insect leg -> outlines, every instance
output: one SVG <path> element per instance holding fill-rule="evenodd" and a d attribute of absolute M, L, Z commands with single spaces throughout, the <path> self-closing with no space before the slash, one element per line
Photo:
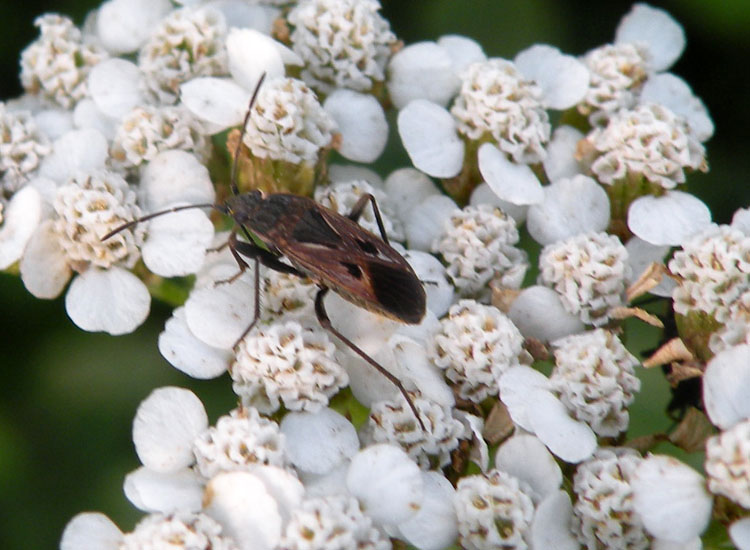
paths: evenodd
<path fill-rule="evenodd" d="M 368 201 L 371 202 L 373 210 L 379 230 L 383 239 L 386 244 L 389 244 L 389 242 L 375 197 L 369 193 L 361 195 L 361 196 L 352 208 L 348 216 L 352 221 L 358 221 Z"/>
<path fill-rule="evenodd" d="M 331 322 L 325 309 L 323 300 L 330 288 L 325 287 L 321 287 L 318 292 L 315 299 L 315 310 L 318 321 L 324 329 L 330 332 L 395 385 L 403 396 L 422 429 L 426 431 L 425 426 L 410 396 L 397 377 L 392 374 L 363 351 L 332 326 Z"/>

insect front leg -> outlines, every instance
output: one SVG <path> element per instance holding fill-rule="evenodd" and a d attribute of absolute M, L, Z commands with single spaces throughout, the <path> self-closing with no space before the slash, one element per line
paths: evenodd
<path fill-rule="evenodd" d="M 377 224 L 383 240 L 387 245 L 389 242 L 375 197 L 371 193 L 366 193 L 360 196 L 360 197 L 352 208 L 348 216 L 350 220 L 357 222 L 361 215 L 368 201 L 372 204 L 372 208 L 374 213 Z"/>
<path fill-rule="evenodd" d="M 397 377 L 387 370 L 332 326 L 330 319 L 325 309 L 323 299 L 330 289 L 326 287 L 321 287 L 316 294 L 315 303 L 315 308 L 316 316 L 321 326 L 326 330 L 330 332 L 340 340 L 348 347 L 394 384 L 403 396 L 422 429 L 426 431 L 425 426 L 410 396 Z"/>

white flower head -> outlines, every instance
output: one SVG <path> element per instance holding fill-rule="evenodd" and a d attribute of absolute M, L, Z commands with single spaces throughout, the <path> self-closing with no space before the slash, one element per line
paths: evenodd
<path fill-rule="evenodd" d="M 256 409 L 241 407 L 219 418 L 215 426 L 209 428 L 198 436 L 194 442 L 194 451 L 196 459 L 196 468 L 207 480 L 223 471 L 251 470 L 258 465 L 269 465 L 285 468 L 288 464 L 285 449 L 285 438 L 276 422 L 261 416 Z"/>
<path fill-rule="evenodd" d="M 266 82 L 260 91 L 250 117 L 251 122 L 243 140 L 254 156 L 298 164 L 304 162 L 315 163 L 322 149 L 330 144 L 335 123 L 329 114 L 323 109 L 314 92 L 301 81 L 293 78 L 277 78 Z"/>
<path fill-rule="evenodd" d="M 595 151 L 596 157 L 590 168 L 600 183 L 611 185 L 630 177 L 641 176 L 651 184 L 669 190 L 686 181 L 685 170 L 707 170 L 704 147 L 695 137 L 684 119 L 678 117 L 667 108 L 656 104 L 644 104 L 629 110 L 622 110 L 611 117 L 606 127 L 596 128 L 585 139 Z"/>
<path fill-rule="evenodd" d="M 96 44 L 84 41 L 81 32 L 69 18 L 54 14 L 45 14 L 35 19 L 35 24 L 40 30 L 40 37 L 29 45 L 21 54 L 21 82 L 25 90 L 33 94 L 40 94 L 65 108 L 71 108 L 87 94 L 87 76 L 92 67 L 107 56 L 106 52 Z"/>
<path fill-rule="evenodd" d="M 0 102 L 0 195 L 7 197 L 14 193 L 28 181 L 31 175 L 39 166 L 42 158 L 51 152 L 51 146 L 48 139 L 38 128 L 31 114 L 27 111 L 11 111 L 7 109 L 4 103 Z"/>
<path fill-rule="evenodd" d="M 262 273 L 261 286 L 262 302 L 261 319 L 266 320 L 277 320 L 281 318 L 288 320 L 294 319 L 302 324 L 306 324 L 308 320 L 315 322 L 314 302 L 318 287 L 310 280 L 296 275 L 288 274 L 266 268 Z"/>
<path fill-rule="evenodd" d="M 165 106 L 161 107 L 139 106 L 132 110 L 120 121 L 111 148 L 111 156 L 114 163 L 128 169 L 136 168 L 143 164 L 152 160 L 160 151 L 176 149 L 192 152 L 200 159 L 207 159 L 209 143 L 201 125 L 188 110 L 180 106 Z"/>
<path fill-rule="evenodd" d="M 342 495 L 306 499 L 293 513 L 286 527 L 279 547 L 291 550 L 349 550 L 355 548 L 359 550 L 390 550 L 391 544 L 385 534 L 374 526 L 372 520 L 360 510 L 359 504 L 355 498 Z"/>
<path fill-rule="evenodd" d="M 525 79 L 512 62 L 496 58 L 470 65 L 463 74 L 461 89 L 451 111 L 458 122 L 458 131 L 471 140 L 477 141 L 490 137 L 497 143 L 498 147 L 516 163 L 529 164 L 542 161 L 545 155 L 544 146 L 549 140 L 551 129 L 547 114 L 542 105 L 541 91 L 538 86 Z"/>
<path fill-rule="evenodd" d="M 630 268 L 627 262 L 627 250 L 616 236 L 603 233 L 583 233 L 562 241 L 548 245 L 543 249 L 539 259 L 540 271 L 540 283 L 555 289 L 560 296 L 566 309 L 581 318 L 585 323 L 600 326 L 608 321 L 611 308 L 622 305 L 624 299 L 625 281 Z"/>
<path fill-rule="evenodd" d="M 737 345 L 750 344 L 750 289 L 744 291 L 740 296 L 729 305 L 728 312 L 728 318 L 720 328 L 709 337 L 709 347 L 714 354 L 721 352 Z"/>
<path fill-rule="evenodd" d="M 462 296 L 486 296 L 489 290 L 488 283 L 497 277 L 504 286 L 512 288 L 519 288 L 529 263 L 525 252 L 514 246 L 520 240 L 515 221 L 498 208 L 490 205 L 477 205 L 458 210 L 445 222 L 442 235 L 433 243 L 433 252 L 440 253 L 447 264 L 447 274 Z"/>
<path fill-rule="evenodd" d="M 599 448 L 592 457 L 579 465 L 574 476 L 573 489 L 577 496 L 574 511 L 576 517 L 575 530 L 579 540 L 588 550 L 595 550 L 606 547 L 615 550 L 646 550 L 649 546 L 650 542 L 640 519 L 633 506 L 633 490 L 630 483 L 633 472 L 642 459 L 635 450 L 624 448 Z"/>
<path fill-rule="evenodd" d="M 119 548 L 123 550 L 137 550 L 147 548 L 168 548 L 176 550 L 238 550 L 239 546 L 223 532 L 222 525 L 207 515 L 201 514 L 178 513 L 169 515 L 155 514 L 147 516 L 137 524 L 133 532 L 125 535 Z"/>
<path fill-rule="evenodd" d="M 174 104 L 178 98 L 180 84 L 198 76 L 222 75 L 228 72 L 225 42 L 227 31 L 226 23 L 221 12 L 212 7 L 187 7 L 174 11 L 165 17 L 153 31 L 139 52 L 138 63 L 144 74 L 146 87 L 159 103 Z"/>
<path fill-rule="evenodd" d="M 550 378 L 551 386 L 576 419 L 587 422 L 600 437 L 615 437 L 627 429 L 629 420 L 627 407 L 633 402 L 635 394 L 640 390 L 640 380 L 635 376 L 634 367 L 639 363 L 612 332 L 601 329 L 562 338 L 554 342 L 555 367 Z"/>
<path fill-rule="evenodd" d="M 498 391 L 498 381 L 502 373 L 519 363 L 519 356 L 522 352 L 523 338 L 518 330 L 509 318 L 493 306 L 483 305 L 471 300 L 463 300 L 450 308 L 447 317 L 440 321 L 440 327 L 429 347 L 430 358 L 437 366 L 446 370 L 446 377 L 458 385 L 459 396 L 478 403 L 490 395 L 496 395 Z"/>
<path fill-rule="evenodd" d="M 466 476 L 458 482 L 454 504 L 458 519 L 459 543 L 468 550 L 481 550 L 489 548 L 511 548 L 519 550 L 527 550 L 529 530 L 534 511 L 534 506 L 530 496 L 521 487 L 517 479 L 499 470 L 493 469 L 486 474 Z"/>
<path fill-rule="evenodd" d="M 290 36 L 292 48 L 303 60 L 302 79 L 318 91 L 329 93 L 336 88 L 347 88 L 357 91 L 366 92 L 371 90 L 374 84 L 385 80 L 385 67 L 396 41 L 395 35 L 391 32 L 389 23 L 378 12 L 381 4 L 376 0 L 302 0 L 289 13 L 288 20 L 294 28 Z"/>
<path fill-rule="evenodd" d="M 712 225 L 683 244 L 682 250 L 678 250 L 669 264 L 670 273 L 680 278 L 678 285 L 673 292 L 674 308 L 677 313 L 684 315 L 692 311 L 701 311 L 713 316 L 718 321 L 723 323 L 729 319 L 729 307 L 750 287 L 750 237 L 738 230 L 726 225 Z"/>
<path fill-rule="evenodd" d="M 322 329 L 305 328 L 292 321 L 253 329 L 240 343 L 235 361 L 230 368 L 234 390 L 240 397 L 245 406 L 255 406 L 262 412 L 272 412 L 278 409 L 282 401 L 286 409 L 315 411 L 328 404 L 328 399 L 349 382 L 345 369 L 335 360 L 335 346 Z"/>
<path fill-rule="evenodd" d="M 708 488 L 712 493 L 724 495 L 744 508 L 750 508 L 750 420 L 743 420 L 727 430 L 707 440 L 706 445 L 706 460 L 705 467 L 708 478 Z"/>

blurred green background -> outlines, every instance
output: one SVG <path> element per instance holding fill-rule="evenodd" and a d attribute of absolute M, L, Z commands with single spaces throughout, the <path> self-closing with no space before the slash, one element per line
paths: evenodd
<path fill-rule="evenodd" d="M 0 274 L 0 342 L 0 548 L 56 548 L 65 523 L 77 512 L 96 509 L 107 514 L 124 530 L 130 530 L 141 515 L 131 507 L 120 490 L 124 475 L 139 465 L 130 440 L 131 421 L 138 404 L 155 387 L 172 384 L 192 388 L 205 402 L 212 420 L 234 406 L 228 378 L 207 382 L 195 382 L 174 370 L 158 355 L 157 336 L 170 312 L 164 305 L 153 304 L 149 321 L 134 334 L 118 338 L 78 331 L 66 317 L 62 300 L 42 301 L 30 297 L 16 277 Z M 747 54 L 750 49 L 750 1 L 734 0 L 712 3 L 695 0 L 652 2 L 668 10 L 685 27 L 689 46 L 672 71 L 683 77 L 708 106 L 717 127 L 716 136 L 707 144 L 710 173 L 691 177 L 690 189 L 710 205 L 716 221 L 727 222 L 736 208 L 750 205 L 749 140 L 750 117 Z M 592 2 L 572 0 L 385 0 L 383 10 L 397 35 L 408 43 L 436 38 L 447 33 L 463 34 L 478 40 L 490 56 L 513 57 L 516 52 L 534 43 L 549 43 L 575 55 L 612 40 L 618 20 L 631 6 L 630 1 Z M 18 96 L 18 53 L 38 35 L 31 22 L 37 15 L 51 10 L 69 15 L 79 23 L 98 2 L 69 0 L 53 2 L 0 2 L 1 99 Z M 659 371 L 651 371 L 633 408 L 632 435 L 640 435 L 667 426 L 663 410 L 669 397 Z M 640 346 L 654 345 L 645 335 Z"/>

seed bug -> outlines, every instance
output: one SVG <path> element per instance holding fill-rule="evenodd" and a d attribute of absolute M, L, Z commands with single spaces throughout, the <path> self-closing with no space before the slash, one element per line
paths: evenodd
<path fill-rule="evenodd" d="M 259 264 L 276 271 L 309 278 L 319 287 L 314 301 L 316 317 L 321 325 L 396 386 L 405 399 L 423 430 L 424 425 L 412 400 L 398 378 L 374 360 L 333 326 L 324 307 L 324 298 L 331 289 L 348 301 L 365 309 L 406 324 L 418 324 L 426 313 L 426 295 L 421 282 L 407 261 L 390 245 L 375 198 L 370 194 L 363 194 L 346 217 L 327 208 L 307 197 L 284 193 L 267 193 L 257 190 L 240 193 L 237 184 L 237 163 L 251 111 L 266 74 L 260 78 L 251 98 L 234 154 L 231 175 L 232 195 L 221 204 L 201 204 L 181 206 L 152 213 L 122 225 L 104 236 L 104 240 L 139 223 L 166 214 L 192 208 L 212 208 L 232 218 L 236 225 L 231 231 L 227 244 L 240 269 L 236 277 L 250 266 L 244 258 L 254 261 L 255 310 L 253 319 L 237 342 L 241 341 L 257 323 L 260 317 L 260 287 Z M 360 226 L 357 222 L 369 201 L 380 233 L 379 237 Z M 237 238 L 240 231 L 246 240 Z M 289 264 L 280 260 L 285 257 Z"/>

